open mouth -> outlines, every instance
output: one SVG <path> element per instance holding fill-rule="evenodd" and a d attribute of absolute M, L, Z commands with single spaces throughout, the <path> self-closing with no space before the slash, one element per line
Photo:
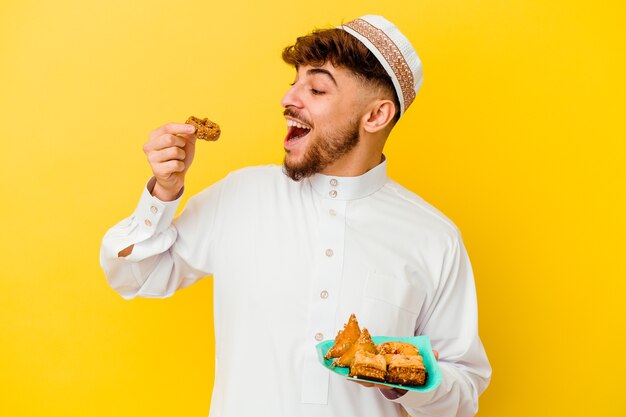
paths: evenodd
<path fill-rule="evenodd" d="M 299 121 L 292 119 L 287 119 L 287 123 L 288 131 L 285 140 L 286 143 L 293 142 L 303 138 L 311 131 L 311 127 Z"/>

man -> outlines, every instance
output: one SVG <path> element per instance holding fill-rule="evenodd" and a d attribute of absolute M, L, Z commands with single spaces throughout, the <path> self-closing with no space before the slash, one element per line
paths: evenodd
<path fill-rule="evenodd" d="M 391 129 L 413 100 L 422 80 L 421 63 L 412 46 L 395 26 L 380 16 L 364 16 L 339 28 L 315 31 L 284 50 L 283 59 L 297 69 L 296 79 L 282 100 L 287 126 L 284 166 L 253 167 L 234 172 L 191 199 L 180 216 L 173 219 L 194 153 L 194 128 L 184 124 L 169 124 L 154 130 L 144 148 L 154 173 L 133 215 L 112 228 L 103 239 L 101 262 L 110 283 L 123 297 L 166 297 L 208 275 L 214 275 L 216 373 L 210 416 L 343 416 L 474 416 L 479 395 L 487 387 L 491 371 L 477 332 L 477 309 L 472 270 L 459 232 L 451 222 L 424 201 L 388 178 L 383 148 Z M 317 362 L 315 345 L 325 339 L 332 339 L 352 312 L 373 335 L 411 336 L 427 335 L 438 352 L 443 381 L 435 391 L 421 393 L 359 384 L 331 374 Z"/>

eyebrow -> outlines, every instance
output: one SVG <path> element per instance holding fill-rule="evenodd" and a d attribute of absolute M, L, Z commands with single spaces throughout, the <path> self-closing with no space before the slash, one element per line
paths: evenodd
<path fill-rule="evenodd" d="M 337 86 L 337 83 L 331 72 L 325 69 L 321 68 L 313 68 L 307 70 L 307 75 L 325 74 L 326 75 L 330 78 L 333 83 Z"/>

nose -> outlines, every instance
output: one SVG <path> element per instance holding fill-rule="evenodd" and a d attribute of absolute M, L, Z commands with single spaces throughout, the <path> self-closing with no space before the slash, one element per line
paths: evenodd
<path fill-rule="evenodd" d="M 296 84 L 292 85 L 290 89 L 285 93 L 281 101 L 282 108 L 294 107 L 298 108 L 302 108 L 303 104 L 300 97 L 301 93 L 300 87 L 297 82 Z"/>

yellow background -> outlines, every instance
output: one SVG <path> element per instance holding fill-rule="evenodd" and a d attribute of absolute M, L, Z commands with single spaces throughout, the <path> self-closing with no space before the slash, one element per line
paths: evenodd
<path fill-rule="evenodd" d="M 250 1 L 0 1 L 0 181 L 1 186 L 0 295 L 0 416 L 151 416 L 207 416 L 213 375 L 212 286 L 209 278 L 167 300 L 123 300 L 108 287 L 98 263 L 99 243 L 107 228 L 132 212 L 150 172 L 141 148 L 150 130 L 169 121 L 183 121 L 189 114 L 208 115 L 223 126 L 223 138 L 216 144 L 201 143 L 188 179 L 186 199 L 231 170 L 253 164 L 280 163 L 285 126 L 279 101 L 295 73 L 280 60 L 280 49 L 315 27 L 329 27 L 367 13 L 383 14 L 398 25 L 414 43 L 424 63 L 425 86 L 392 135 L 387 151 L 391 176 L 445 212 L 461 229 L 474 266 L 479 299 L 480 331 L 494 370 L 492 383 L 480 401 L 479 417 L 626 416 L 624 389 L 625 300 L 625 111 L 624 52 L 626 9 L 623 1 L 474 0 L 262 2 Z"/>

